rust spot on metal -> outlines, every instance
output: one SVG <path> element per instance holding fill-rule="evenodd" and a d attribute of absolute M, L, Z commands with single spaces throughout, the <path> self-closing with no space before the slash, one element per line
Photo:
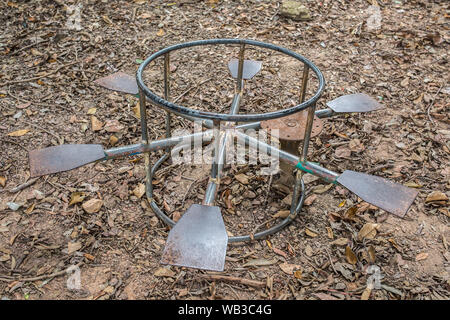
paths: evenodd
<path fill-rule="evenodd" d="M 67 144 L 65 145 L 54 146 L 42 149 L 30 151 L 29 155 L 30 171 L 30 175 L 34 177 L 54 173 L 70 170 L 101 159 L 105 158 L 105 154 L 101 145 L 89 144 Z"/>
<path fill-rule="evenodd" d="M 349 170 L 347 170 L 337 178 L 337 182 L 357 195 L 365 201 L 370 203 L 382 209 L 400 217 L 404 216 L 418 194 L 418 191 L 393 182 L 383 178 Z"/>
<path fill-rule="evenodd" d="M 137 83 L 135 77 L 134 77 L 122 72 L 117 72 L 111 75 L 95 80 L 94 82 L 99 85 L 106 88 L 111 90 L 123 92 L 135 95 L 138 94 L 138 88 Z"/>

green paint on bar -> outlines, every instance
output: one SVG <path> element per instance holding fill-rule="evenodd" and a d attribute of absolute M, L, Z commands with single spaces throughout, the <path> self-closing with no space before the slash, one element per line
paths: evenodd
<path fill-rule="evenodd" d="M 320 175 L 316 173 L 312 170 L 306 167 L 305 166 L 302 162 L 298 162 L 296 166 L 296 168 L 297 168 L 305 172 L 312 174 L 321 178 L 331 183 L 336 184 L 337 184 L 337 179 L 333 180 L 328 179 L 323 176 Z"/>

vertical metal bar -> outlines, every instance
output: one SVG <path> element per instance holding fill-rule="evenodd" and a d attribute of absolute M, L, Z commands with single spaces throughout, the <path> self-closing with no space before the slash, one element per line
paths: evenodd
<path fill-rule="evenodd" d="M 308 116 L 305 131 L 304 139 L 303 144 L 302 153 L 300 158 L 301 162 L 305 162 L 307 157 L 308 150 L 311 134 L 314 119 L 315 109 L 316 105 L 314 104 L 308 108 Z"/>
<path fill-rule="evenodd" d="M 302 83 L 300 95 L 300 101 L 302 104 L 305 100 L 306 96 L 307 87 L 309 72 L 309 67 L 305 64 L 304 63 L 303 75 L 302 79 Z"/>
<path fill-rule="evenodd" d="M 306 157 L 307 155 L 312 128 L 315 112 L 315 104 L 308 108 L 308 114 L 303 143 L 302 153 L 300 157 L 300 161 L 306 161 Z M 302 178 L 304 173 L 300 170 L 295 170 L 295 181 L 291 204 L 290 214 L 293 219 L 297 214 L 298 203 L 301 186 Z M 305 63 L 304 65 L 301 88 L 300 97 L 300 102 L 302 103 L 305 101 L 306 97 L 307 86 L 309 78 L 309 68 Z"/>
<path fill-rule="evenodd" d="M 139 87 L 139 98 L 140 110 L 141 128 L 142 142 L 145 144 L 149 143 L 148 142 L 148 136 L 147 123 L 146 104 L 146 98 L 144 92 Z"/>
<path fill-rule="evenodd" d="M 220 139 L 221 141 L 220 132 L 220 121 L 214 121 L 214 130 L 213 128 L 214 136 L 214 153 L 212 167 L 211 173 L 211 177 L 212 179 L 216 179 L 218 175 L 218 166 L 220 159 L 219 160 L 220 146 Z"/>
<path fill-rule="evenodd" d="M 243 74 L 244 60 L 245 44 L 241 44 L 240 49 L 239 55 L 239 59 L 238 70 L 236 87 L 237 89 L 237 93 L 241 93 L 243 88 Z"/>
<path fill-rule="evenodd" d="M 147 123 L 146 102 L 146 98 L 144 92 L 139 87 L 139 94 L 140 114 L 141 122 L 142 140 L 142 144 L 148 145 L 148 134 Z M 150 158 L 150 151 L 144 153 L 144 157 L 146 174 L 146 195 L 150 203 L 153 201 L 152 196 L 152 178 Z"/>
<path fill-rule="evenodd" d="M 169 52 L 164 55 L 164 99 L 169 102 L 170 96 L 170 54 Z M 166 117 L 165 121 L 166 131 L 166 138 L 169 138 L 171 135 L 171 129 L 170 125 L 171 121 L 171 115 L 167 110 L 166 112 Z"/>

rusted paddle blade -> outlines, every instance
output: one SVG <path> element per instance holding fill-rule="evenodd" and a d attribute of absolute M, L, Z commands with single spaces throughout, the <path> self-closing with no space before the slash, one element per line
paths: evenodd
<path fill-rule="evenodd" d="M 54 146 L 42 149 L 30 151 L 29 153 L 30 169 L 30 173 L 32 177 L 70 170 L 101 159 L 105 158 L 105 154 L 101 145 L 91 144 L 68 144 L 64 145 Z"/>
<path fill-rule="evenodd" d="M 262 66 L 262 62 L 258 61 L 250 60 L 244 60 L 243 69 L 243 79 L 247 80 L 252 78 L 260 71 Z M 236 79 L 238 75 L 238 71 L 239 61 L 236 59 L 231 59 L 228 64 L 229 69 L 231 73 L 232 77 Z"/>
<path fill-rule="evenodd" d="M 171 230 L 168 237 L 161 261 L 161 263 L 179 266 L 218 271 L 223 271 L 224 267 L 228 238 L 219 207 L 194 204 L 193 203 L 181 218 Z"/>
<path fill-rule="evenodd" d="M 111 90 L 123 92 L 135 95 L 138 94 L 138 88 L 137 83 L 135 77 L 134 77 L 122 72 L 117 72 L 111 75 L 95 80 L 94 82 L 99 85 L 106 88 Z"/>
<path fill-rule="evenodd" d="M 345 95 L 337 98 L 329 102 L 327 102 L 327 106 L 335 112 L 338 113 L 367 112 L 378 110 L 385 107 L 379 103 L 374 99 L 365 94 L 361 93 L 357 93 L 355 94 Z"/>
<path fill-rule="evenodd" d="M 404 216 L 418 194 L 418 191 L 393 182 L 383 178 L 362 173 L 347 170 L 337 178 L 337 182 L 361 198 L 365 201 L 400 217 Z"/>

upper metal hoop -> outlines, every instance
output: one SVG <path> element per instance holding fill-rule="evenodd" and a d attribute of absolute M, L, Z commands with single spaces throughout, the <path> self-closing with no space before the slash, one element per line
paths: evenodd
<path fill-rule="evenodd" d="M 148 99 L 152 101 L 154 104 L 174 113 L 202 119 L 207 119 L 219 121 L 246 122 L 261 121 L 279 118 L 290 115 L 305 109 L 315 104 L 320 97 L 325 87 L 325 80 L 320 70 L 310 61 L 301 55 L 284 48 L 275 45 L 253 40 L 243 39 L 209 39 L 177 44 L 158 51 L 146 59 L 139 67 L 136 74 L 137 83 L 140 88 Z M 286 54 L 302 62 L 314 72 L 318 78 L 319 84 L 317 91 L 310 99 L 293 107 L 277 111 L 257 114 L 226 114 L 209 112 L 196 110 L 172 103 L 160 97 L 152 92 L 143 82 L 142 75 L 145 68 L 150 62 L 163 55 L 171 51 L 195 46 L 208 45 L 215 45 L 217 44 L 246 44 L 266 48 Z"/>

